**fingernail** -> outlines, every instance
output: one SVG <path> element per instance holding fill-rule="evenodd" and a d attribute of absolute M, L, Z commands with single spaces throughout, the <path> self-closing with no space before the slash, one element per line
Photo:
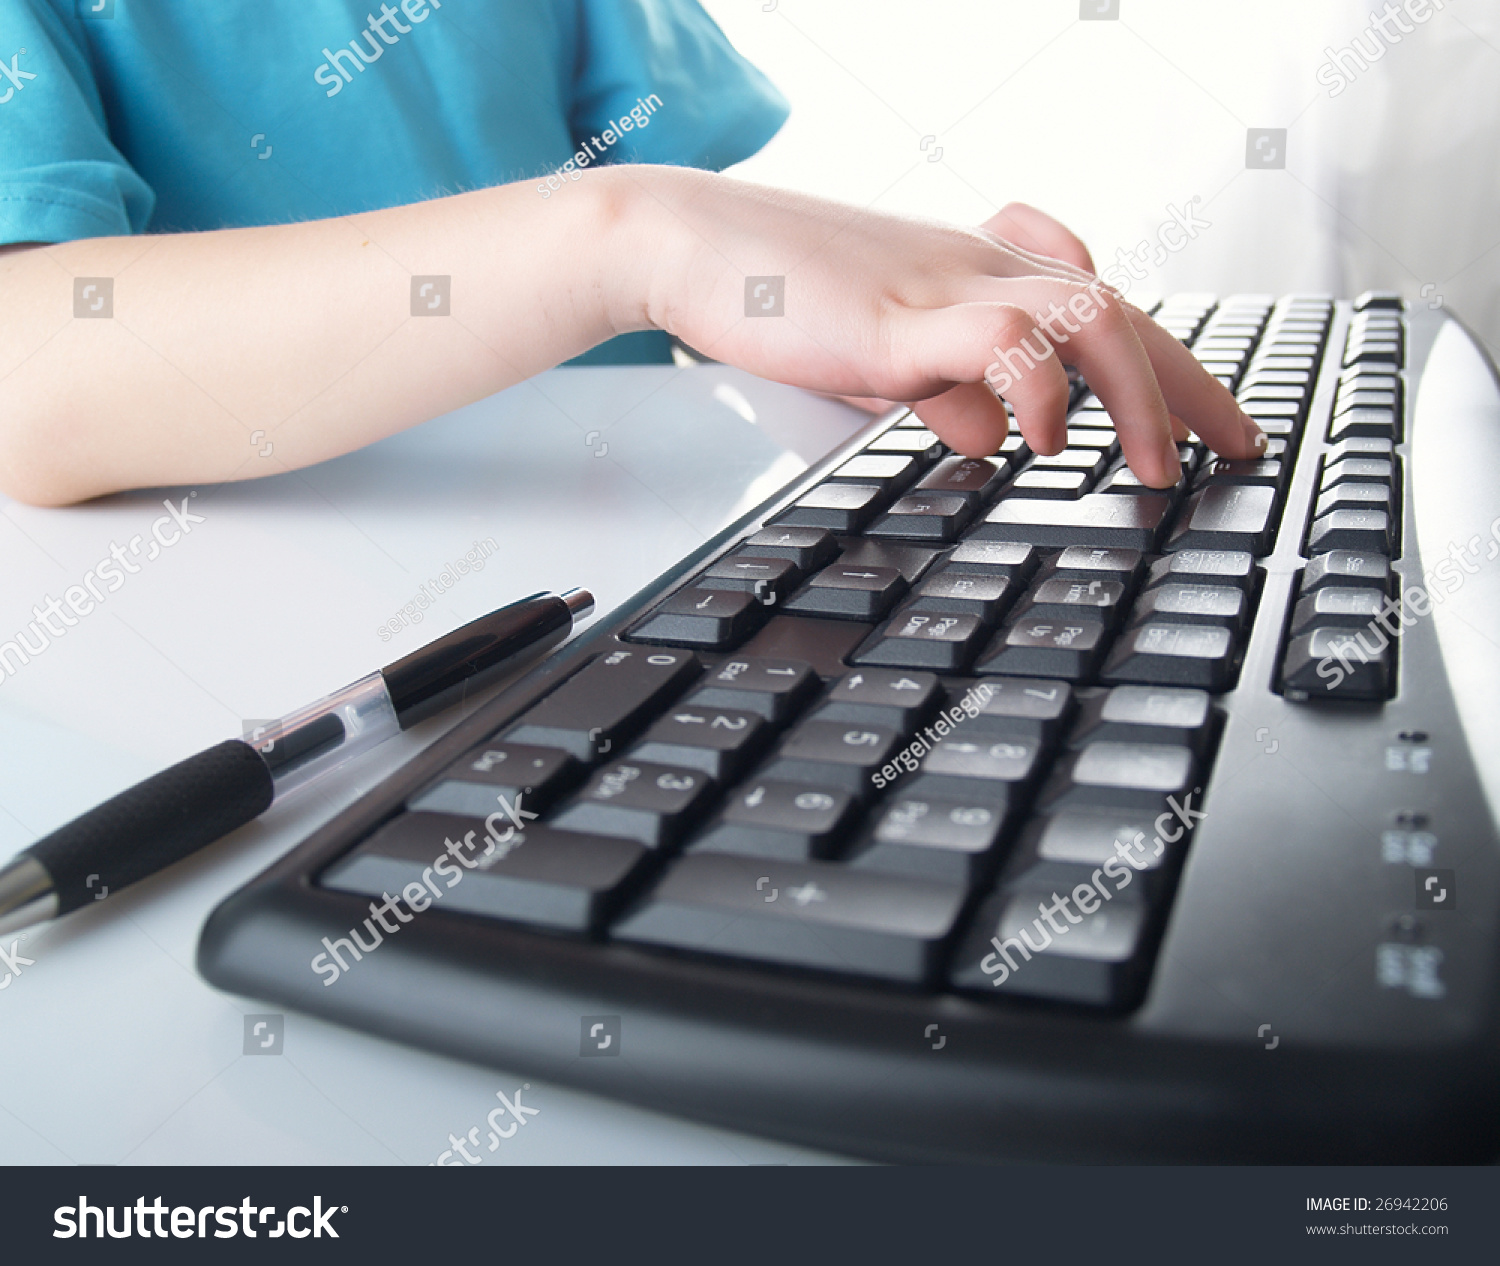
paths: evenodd
<path fill-rule="evenodd" d="M 1241 415 L 1244 432 L 1251 451 L 1258 455 L 1266 449 L 1268 441 L 1265 434 L 1254 420 L 1242 412 Z"/>
<path fill-rule="evenodd" d="M 1165 486 L 1175 485 L 1181 477 L 1181 466 L 1177 442 L 1169 431 L 1165 438 L 1163 453 L 1163 466 L 1167 482 Z"/>

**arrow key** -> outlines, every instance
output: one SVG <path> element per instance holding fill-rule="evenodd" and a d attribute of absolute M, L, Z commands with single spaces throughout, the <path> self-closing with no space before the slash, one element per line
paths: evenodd
<path fill-rule="evenodd" d="M 825 568 L 783 606 L 783 610 L 799 614 L 861 620 L 879 619 L 906 591 L 907 583 L 901 573 L 893 568 L 869 567 L 841 562 Z"/>
<path fill-rule="evenodd" d="M 817 720 L 859 722 L 886 725 L 901 731 L 909 731 L 924 721 L 937 704 L 940 696 L 939 679 L 932 673 L 916 671 L 910 673 L 882 668 L 865 668 L 848 674 L 835 683 L 814 715 Z"/>
<path fill-rule="evenodd" d="M 670 711 L 653 726 L 629 755 L 635 760 L 700 770 L 721 784 L 734 781 L 763 748 L 771 733 L 771 726 L 758 714 L 748 711 L 684 705 Z"/>
<path fill-rule="evenodd" d="M 769 608 L 757 601 L 753 593 L 684 588 L 663 603 L 629 635 L 629 640 L 727 650 L 742 641 L 759 623 Z"/>

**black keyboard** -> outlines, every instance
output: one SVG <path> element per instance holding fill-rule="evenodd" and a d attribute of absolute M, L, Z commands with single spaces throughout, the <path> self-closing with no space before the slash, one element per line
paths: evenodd
<path fill-rule="evenodd" d="M 1495 657 L 1500 617 L 1500 398 L 1489 362 L 1456 320 L 1375 292 L 1350 303 L 1317 296 L 1173 296 L 1155 312 L 1271 437 L 1263 457 L 1238 462 L 1183 444 L 1183 480 L 1167 492 L 1145 487 L 1122 462 L 1110 417 L 1078 380 L 1063 453 L 1037 457 L 1016 434 L 986 461 L 954 456 L 909 413 L 887 417 L 540 666 L 222 905 L 204 930 L 199 965 L 211 982 L 401 1040 L 723 1124 L 867 1156 L 910 1159 L 1475 1160 L 1500 1148 L 1500 1083 L 1497 795 Z"/>

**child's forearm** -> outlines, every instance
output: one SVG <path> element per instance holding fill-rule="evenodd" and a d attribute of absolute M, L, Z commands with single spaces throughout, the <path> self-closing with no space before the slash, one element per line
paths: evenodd
<path fill-rule="evenodd" d="M 1029 208 L 1009 207 L 979 230 L 890 216 L 687 169 L 626 166 L 593 170 L 544 199 L 529 182 L 342 219 L 226 232 L 87 240 L 0 256 L 0 492 L 52 505 L 130 486 L 249 478 L 324 460 L 491 393 L 569 358 L 616 333 L 656 327 L 751 373 L 823 392 L 906 401 L 953 449 L 971 457 L 994 453 L 1009 427 L 1002 393 L 1035 452 L 1059 452 L 1066 442 L 1067 364 L 1079 366 L 1117 424 L 1125 457 L 1145 482 L 1166 487 L 1181 477 L 1176 445 L 1190 427 L 1225 457 L 1254 456 L 1266 439 L 1187 349 L 1089 272 L 1087 252 L 1063 227 Z M 96 321 L 74 310 L 74 289 L 88 277 L 113 279 L 113 319 Z M 1015 227 L 1051 235 L 1051 255 L 1014 245 Z M 420 290 L 422 276 L 449 277 L 452 287 Z M 275 457 L 257 456 L 269 438 Z"/>
<path fill-rule="evenodd" d="M 0 491 L 33 503 L 59 504 L 133 486 L 219 481 L 278 473 L 337 455 L 506 387 L 579 353 L 615 333 L 613 313 L 638 311 L 640 245 L 627 240 L 640 187 L 634 181 L 590 179 L 542 199 L 529 182 L 339 219 L 201 233 L 104 238 L 14 250 L 0 256 Z M 75 281 L 80 278 L 111 279 L 111 319 L 75 315 Z M 84 314 L 108 295 L 105 286 L 96 285 L 81 301 Z M 451 278 L 419 295 L 422 275 Z"/>

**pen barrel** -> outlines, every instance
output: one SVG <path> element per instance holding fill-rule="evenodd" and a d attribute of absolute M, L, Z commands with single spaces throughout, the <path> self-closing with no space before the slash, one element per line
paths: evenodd
<path fill-rule="evenodd" d="M 61 914 L 111 894 L 192 853 L 256 818 L 273 802 L 274 786 L 271 772 L 257 751 L 241 740 L 228 740 L 155 774 L 48 835 L 29 849 L 53 880 Z"/>
<path fill-rule="evenodd" d="M 557 595 L 540 592 L 467 625 L 381 670 L 402 730 L 461 701 L 466 694 L 486 687 L 506 672 L 543 654 L 571 633 L 573 616 L 568 603 Z"/>

